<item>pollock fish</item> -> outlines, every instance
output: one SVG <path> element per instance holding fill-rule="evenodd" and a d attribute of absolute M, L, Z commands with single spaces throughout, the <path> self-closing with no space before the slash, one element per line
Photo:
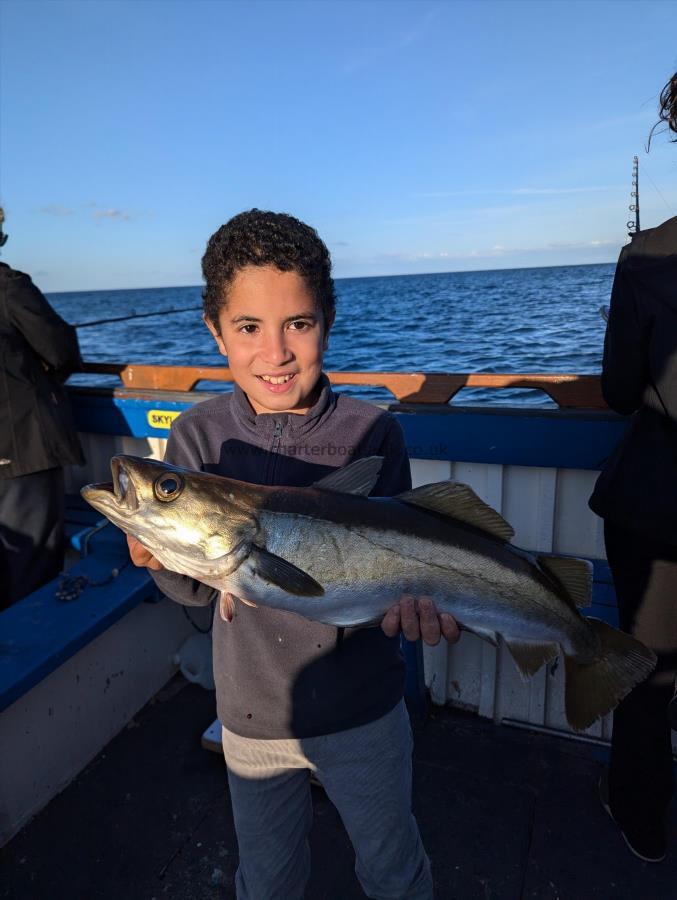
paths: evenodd
<path fill-rule="evenodd" d="M 588 560 L 529 553 L 510 544 L 514 529 L 466 485 L 449 481 L 426 485 L 390 498 L 368 498 L 380 474 L 381 458 L 361 459 L 304 488 L 259 486 L 122 454 L 111 459 L 113 483 L 85 486 L 82 497 L 124 531 L 139 539 L 168 570 L 192 577 L 221 591 L 221 611 L 231 595 L 253 605 L 273 607 L 336 627 L 376 625 L 403 593 L 433 598 L 439 612 L 449 612 L 463 628 L 496 645 L 500 636 L 525 679 L 560 655 L 566 664 L 565 705 L 567 720 L 574 729 L 583 730 L 609 711 L 655 668 L 655 654 L 634 638 L 578 611 L 591 603 L 592 569 Z"/>

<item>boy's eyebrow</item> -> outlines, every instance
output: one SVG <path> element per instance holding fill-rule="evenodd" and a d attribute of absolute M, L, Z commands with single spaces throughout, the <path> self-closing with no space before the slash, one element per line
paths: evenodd
<path fill-rule="evenodd" d="M 318 315 L 314 312 L 301 312 L 287 317 L 283 320 L 285 323 L 299 319 L 309 319 L 318 320 Z M 235 317 L 230 320 L 231 324 L 238 324 L 244 322 L 260 323 L 263 319 L 257 317 L 244 314 Z"/>

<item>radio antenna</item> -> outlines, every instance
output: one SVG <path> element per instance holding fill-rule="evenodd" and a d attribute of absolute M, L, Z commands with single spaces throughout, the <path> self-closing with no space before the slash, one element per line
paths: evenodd
<path fill-rule="evenodd" d="M 629 208 L 630 212 L 634 212 L 634 222 L 631 220 L 627 222 L 628 233 L 631 238 L 635 236 L 640 230 L 640 216 L 639 185 L 638 176 L 639 162 L 638 157 L 634 155 L 633 160 L 632 182 L 631 201 Z"/>

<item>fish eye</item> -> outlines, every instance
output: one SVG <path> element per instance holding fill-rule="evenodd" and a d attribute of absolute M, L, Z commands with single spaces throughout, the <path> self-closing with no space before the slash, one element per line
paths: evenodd
<path fill-rule="evenodd" d="M 180 476 L 172 474 L 165 474 L 158 477 L 154 484 L 154 492 L 157 499 L 163 501 L 170 501 L 176 499 L 182 491 L 184 485 L 183 480 Z"/>

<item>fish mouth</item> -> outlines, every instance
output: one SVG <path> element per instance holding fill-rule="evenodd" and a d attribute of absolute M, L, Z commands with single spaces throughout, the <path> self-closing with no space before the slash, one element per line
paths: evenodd
<path fill-rule="evenodd" d="M 112 457 L 111 462 L 111 471 L 113 480 L 109 482 L 87 485 L 81 489 L 81 494 L 86 501 L 97 508 L 124 510 L 128 512 L 135 512 L 139 507 L 139 502 L 132 476 L 119 457 Z"/>

